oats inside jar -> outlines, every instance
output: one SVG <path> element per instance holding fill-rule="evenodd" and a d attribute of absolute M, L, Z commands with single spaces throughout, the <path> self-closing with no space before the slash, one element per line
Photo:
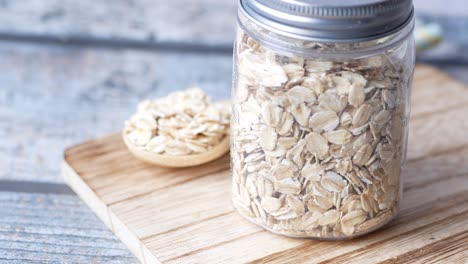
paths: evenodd
<path fill-rule="evenodd" d="M 233 182 L 233 201 L 235 206 L 244 217 L 276 233 L 300 237 L 334 238 L 351 237 L 374 230 L 391 220 L 396 213 L 399 202 L 401 189 L 400 175 L 406 144 L 408 86 L 411 74 L 402 63 L 398 63 L 381 54 L 356 59 L 338 60 L 316 59 L 282 55 L 259 43 L 240 29 L 236 46 L 235 75 L 233 94 L 232 143 L 231 151 Z M 332 49 L 337 47 L 316 45 L 317 49 Z"/>

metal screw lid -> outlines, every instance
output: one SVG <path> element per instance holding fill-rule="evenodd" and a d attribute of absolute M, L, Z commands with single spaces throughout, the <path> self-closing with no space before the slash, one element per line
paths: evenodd
<path fill-rule="evenodd" d="M 239 8 L 242 13 L 258 25 L 276 33 L 305 40 L 346 42 L 371 40 L 387 36 L 400 30 L 411 21 L 414 14 L 412 0 L 240 0 Z"/>

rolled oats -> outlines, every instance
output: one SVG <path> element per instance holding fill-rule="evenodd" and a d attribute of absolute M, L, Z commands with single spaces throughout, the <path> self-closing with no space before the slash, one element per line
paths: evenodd
<path fill-rule="evenodd" d="M 125 123 L 124 134 L 130 142 L 147 151 L 156 154 L 160 154 L 174 156 L 182 156 L 206 152 L 218 144 L 228 136 L 230 124 L 230 107 L 225 103 L 211 103 L 205 93 L 201 90 L 197 88 L 192 88 L 184 91 L 180 91 L 170 94 L 166 97 L 155 100 L 147 100 L 143 101 L 138 105 L 137 112 Z M 269 136 L 277 135 L 273 134 Z"/>
<path fill-rule="evenodd" d="M 337 114 L 333 111 L 325 110 L 326 111 L 321 111 L 314 114 L 312 116 L 309 121 L 309 126 L 314 129 L 314 130 L 319 132 L 324 131 L 331 131 L 333 130 L 339 125 L 340 121 Z"/>
<path fill-rule="evenodd" d="M 306 146 L 310 153 L 317 156 L 320 159 L 324 159 L 328 153 L 329 151 L 329 147 L 328 142 L 323 136 L 318 133 L 314 132 L 310 132 L 305 138 L 306 144 Z"/>
<path fill-rule="evenodd" d="M 407 76 L 402 76 L 402 65 L 396 65 L 383 56 L 378 56 L 344 62 L 314 60 L 283 56 L 268 50 L 244 34 L 238 50 L 238 76 L 233 101 L 234 116 L 232 124 L 233 194 L 234 203 L 243 215 L 272 231 L 292 236 L 347 237 L 367 232 L 389 221 L 395 213 L 399 202 L 400 182 L 400 172 L 404 147 L 404 126 Z"/>

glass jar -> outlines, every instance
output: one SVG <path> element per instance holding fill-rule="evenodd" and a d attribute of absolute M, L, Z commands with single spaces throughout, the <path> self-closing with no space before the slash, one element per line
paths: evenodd
<path fill-rule="evenodd" d="M 414 24 L 412 2 L 404 0 L 383 1 L 375 0 L 351 1 L 344 7 L 345 1 L 318 0 L 314 1 L 258 0 L 240 0 L 237 36 L 234 49 L 233 98 L 231 162 L 233 183 L 232 196 L 234 205 L 242 216 L 272 232 L 288 236 L 324 239 L 344 239 L 364 234 L 379 228 L 395 217 L 402 195 L 401 169 L 405 162 L 408 125 L 410 91 L 415 61 L 414 42 L 412 32 Z"/>

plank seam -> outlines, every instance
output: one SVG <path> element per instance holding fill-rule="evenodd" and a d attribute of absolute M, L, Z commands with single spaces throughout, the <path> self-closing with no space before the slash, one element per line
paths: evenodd
<path fill-rule="evenodd" d="M 62 226 L 54 224 L 40 223 L 32 223 L 17 221 L 13 224 L 27 224 L 28 226 L 35 227 L 43 227 L 48 228 L 52 227 L 69 228 L 74 228 L 71 226 Z M 105 229 L 89 228 L 86 230 L 95 231 L 105 231 Z M 0 219 L 0 223 L 6 224 L 10 224 L 10 222 L 4 221 L 2 220 L 4 219 Z"/>
<path fill-rule="evenodd" d="M 89 239 L 90 238 L 95 239 L 99 239 L 104 240 L 110 242 L 115 241 L 115 239 L 110 239 L 105 237 L 87 236 L 77 235 L 67 234 L 66 236 L 70 237 L 79 238 Z M 37 235 L 53 235 L 53 233 L 32 232 L 27 232 L 21 231 L 23 232 L 15 232 L 20 234 Z M 8 232 L 0 231 L 0 233 L 10 233 Z"/>
<path fill-rule="evenodd" d="M 17 261 L 23 261 L 20 263 L 24 263 L 24 261 L 26 261 L 30 263 L 43 263 L 43 262 L 36 260 L 32 259 L 28 259 L 22 258 L 21 259 L 15 258 L 6 258 L 0 257 L 0 260 Z"/>
<path fill-rule="evenodd" d="M 90 248 L 97 249 L 110 250 L 114 250 L 127 251 L 127 249 L 126 248 L 122 249 L 116 248 L 107 247 L 95 246 L 87 246 L 72 244 L 65 244 L 61 243 L 61 244 L 56 243 L 44 242 L 32 242 L 21 240 L 16 240 L 8 239 L 10 240 L 0 239 L 0 241 L 7 242 L 24 243 L 37 244 L 41 244 L 53 246 L 68 246 L 76 248 Z M 111 241 L 115 241 L 117 240 L 113 240 Z"/>
<path fill-rule="evenodd" d="M 0 32 L 0 40 L 18 43 L 32 43 L 45 45 L 48 44 L 53 44 L 61 46 L 83 47 L 92 48 L 124 49 L 128 49 L 148 51 L 159 51 L 179 53 L 207 53 L 225 55 L 232 55 L 232 44 L 225 43 L 212 45 L 208 43 L 198 43 L 167 41 L 141 41 L 124 38 L 113 38 L 113 39 L 93 37 L 93 38 L 75 35 L 63 36 L 59 36 L 51 34 L 47 35 L 41 34 L 22 34 L 16 33 Z"/>
<path fill-rule="evenodd" d="M 58 252 L 43 251 L 39 251 L 40 252 L 49 254 L 54 255 L 67 256 L 71 255 L 75 256 L 94 257 L 96 257 L 96 255 L 88 254 L 82 254 L 67 252 L 62 253 Z M 21 248 L 16 248 L 13 250 L 17 251 L 30 252 L 34 253 L 38 253 L 39 252 L 36 250 L 32 250 Z M 12 248 L 4 248 L 0 247 L 0 250 L 12 250 Z M 110 256 L 106 256 L 105 258 L 110 258 Z M 123 257 L 127 258 L 128 257 L 122 256 L 120 257 Z M 116 255 L 119 257 L 121 256 L 120 255 Z"/>
<path fill-rule="evenodd" d="M 27 193 L 38 193 L 51 194 L 70 195 L 74 195 L 74 193 L 67 185 L 63 184 L 42 182 L 20 181 L 4 180 L 0 180 L 0 191 L 3 192 Z"/>

